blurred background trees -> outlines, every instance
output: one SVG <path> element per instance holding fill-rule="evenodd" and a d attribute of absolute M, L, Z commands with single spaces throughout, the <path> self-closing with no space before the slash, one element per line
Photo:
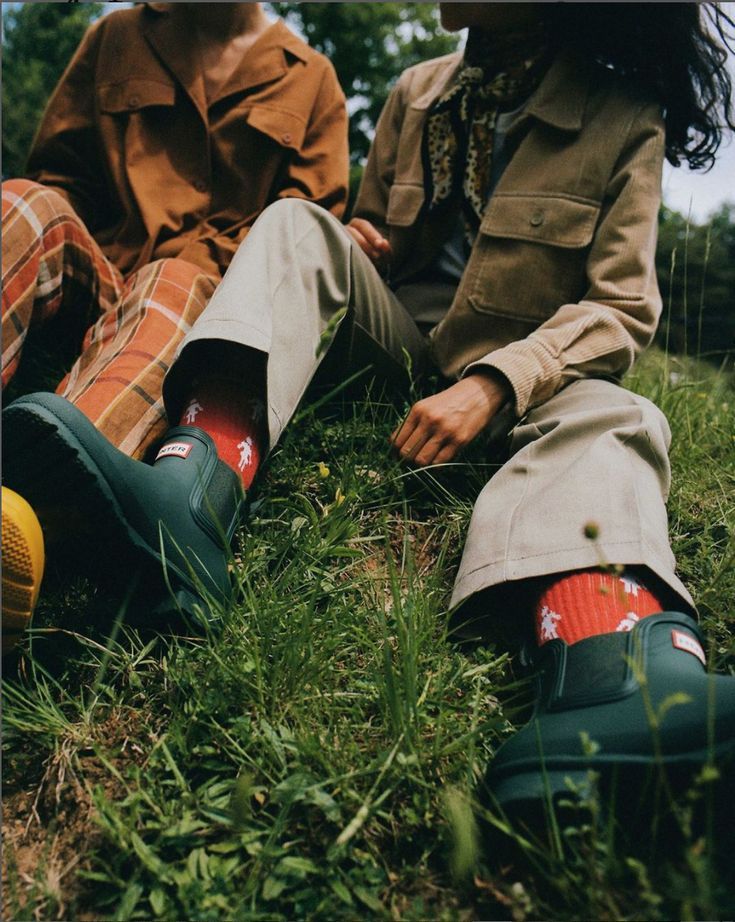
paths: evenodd
<path fill-rule="evenodd" d="M 439 30 L 437 5 L 432 3 L 310 3 L 270 3 L 271 7 L 280 15 L 315 48 L 326 55 L 335 67 L 348 100 L 350 116 L 350 147 L 352 163 L 357 164 L 366 156 L 375 125 L 392 85 L 403 70 L 421 61 L 457 50 L 460 37 Z"/>
<path fill-rule="evenodd" d="M 459 38 L 440 30 L 435 3 L 270 3 L 270 7 L 314 47 L 327 55 L 334 65 L 347 97 L 350 116 L 351 188 L 356 189 L 378 116 L 390 89 L 400 72 L 415 63 L 456 50 Z M 665 207 L 661 209 L 657 271 L 665 308 L 657 339 L 673 351 L 702 354 L 717 362 L 735 346 L 735 206 L 725 204 L 702 226 Z M 31 141 L 48 98 L 88 25 L 103 12 L 104 3 L 3 3 L 2 110 L 2 175 L 6 177 L 22 175 Z"/>
<path fill-rule="evenodd" d="M 70 59 L 87 27 L 102 11 L 104 3 L 4 3 L 2 18 L 3 39 L 2 54 L 2 175 L 6 177 L 22 175 L 27 155 L 42 113 L 54 87 Z"/>
<path fill-rule="evenodd" d="M 659 237 L 656 260 L 657 273 L 664 304 L 664 309 L 657 336 L 658 343 L 674 352 L 705 357 L 717 363 L 735 348 L 735 205 L 725 204 L 704 224 L 693 223 L 684 215 L 663 206 L 659 216 Z"/>

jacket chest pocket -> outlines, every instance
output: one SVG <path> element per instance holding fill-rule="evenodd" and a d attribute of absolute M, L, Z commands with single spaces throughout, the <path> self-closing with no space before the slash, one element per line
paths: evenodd
<path fill-rule="evenodd" d="M 262 208 L 266 203 L 263 197 L 272 189 L 279 171 L 285 170 L 288 164 L 298 157 L 306 139 L 306 123 L 297 115 L 275 107 L 257 104 L 247 101 L 235 107 L 226 108 L 212 119 L 211 129 L 214 142 L 228 162 L 228 169 L 239 178 L 239 194 L 250 202 L 249 208 Z M 252 180 L 254 168 L 257 181 Z"/>
<path fill-rule="evenodd" d="M 391 227 L 407 228 L 415 224 L 424 204 L 424 191 L 423 186 L 411 183 L 396 182 L 390 187 L 388 204 L 386 214 L 386 223 Z"/>
<path fill-rule="evenodd" d="M 476 312 L 542 322 L 550 317 L 562 304 L 581 300 L 586 289 L 586 261 L 600 214 L 600 203 L 561 195 L 539 194 L 501 194 L 492 197 L 484 215 L 468 268 L 470 288 L 467 299 Z"/>
<path fill-rule="evenodd" d="M 306 132 L 306 122 L 298 116 L 285 110 L 263 105 L 249 104 L 233 110 L 227 122 L 236 128 L 242 116 L 250 127 L 277 144 L 281 147 L 295 152 L 300 150 L 303 146 Z"/>
<path fill-rule="evenodd" d="M 98 92 L 99 105 L 101 112 L 112 115 L 117 115 L 134 112 L 152 107 L 171 106 L 175 105 L 176 90 L 173 84 L 166 83 L 140 78 L 130 78 L 121 82 L 101 85 Z"/>

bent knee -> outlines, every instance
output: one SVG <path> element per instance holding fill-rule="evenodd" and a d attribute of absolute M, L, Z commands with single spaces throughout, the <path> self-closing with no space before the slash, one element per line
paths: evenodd
<path fill-rule="evenodd" d="M 588 426 L 595 430 L 618 429 L 635 429 L 647 433 L 652 441 L 662 448 L 667 449 L 670 443 L 671 437 L 668 421 L 662 411 L 650 400 L 637 394 L 614 382 L 598 379 L 581 379 L 569 385 L 545 403 L 530 412 L 526 420 L 544 431 L 559 427 L 576 428 Z"/>
<path fill-rule="evenodd" d="M 666 416 L 658 406 L 648 399 L 632 392 L 627 392 L 635 401 L 641 415 L 641 425 L 653 440 L 661 445 L 666 452 L 671 445 L 671 430 Z"/>
<path fill-rule="evenodd" d="M 331 224 L 341 227 L 340 223 L 330 212 L 313 202 L 298 198 L 285 198 L 277 201 L 268 206 L 261 214 L 253 226 L 253 230 L 259 226 L 281 227 L 286 226 L 318 224 L 324 226 Z"/>
<path fill-rule="evenodd" d="M 24 210 L 30 208 L 42 226 L 65 215 L 79 220 L 77 215 L 69 201 L 56 190 L 34 181 L 25 179 L 9 179 L 2 182 L 3 215 L 23 204 Z"/>
<path fill-rule="evenodd" d="M 189 287 L 194 284 L 201 284 L 214 290 L 218 280 L 197 264 L 177 257 L 165 257 L 146 264 L 136 271 L 133 276 L 136 282 L 157 280 L 182 286 Z"/>
<path fill-rule="evenodd" d="M 155 302 L 159 309 L 164 308 L 191 323 L 202 313 L 217 287 L 219 280 L 210 275 L 201 267 L 191 262 L 173 257 L 169 257 L 156 260 L 140 268 L 126 279 L 126 310 L 145 310 Z"/>
<path fill-rule="evenodd" d="M 40 193 L 44 191 L 49 192 L 53 191 L 34 181 L 21 178 L 6 179 L 2 183 L 2 190 L 3 194 L 9 193 L 13 195 L 21 198 L 37 189 Z"/>
<path fill-rule="evenodd" d="M 656 442 L 660 442 L 668 448 L 671 438 L 670 428 L 666 417 L 660 408 L 649 399 L 634 392 L 621 385 L 606 381 L 590 381 L 589 384 L 595 384 L 601 400 L 601 407 L 609 409 L 612 414 L 623 417 L 623 421 L 644 431 Z"/>

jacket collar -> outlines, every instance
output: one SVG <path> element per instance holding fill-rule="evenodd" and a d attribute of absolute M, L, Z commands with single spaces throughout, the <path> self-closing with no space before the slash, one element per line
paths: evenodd
<path fill-rule="evenodd" d="M 530 116 L 563 131 L 576 132 L 581 131 L 589 90 L 589 83 L 578 64 L 569 56 L 562 53 L 555 58 L 537 89 L 532 95 L 512 130 L 518 127 Z M 440 69 L 431 88 L 410 104 L 413 109 L 428 110 L 442 95 L 455 77 L 461 66 L 462 55 L 458 53 L 446 57 L 446 65 Z"/>
<path fill-rule="evenodd" d="M 410 103 L 412 109 L 421 110 L 427 110 L 440 98 L 453 81 L 461 66 L 462 60 L 462 53 L 458 52 L 447 56 L 443 59 L 443 63 L 429 89 Z"/>
<path fill-rule="evenodd" d="M 575 62 L 569 55 L 562 53 L 556 57 L 535 93 L 531 97 L 523 113 L 563 131 L 579 132 L 582 126 L 590 85 L 581 65 Z"/>
<path fill-rule="evenodd" d="M 207 120 L 207 103 L 203 78 L 193 30 L 181 30 L 171 15 L 172 3 L 148 3 L 145 10 L 150 14 L 144 29 L 145 38 L 178 80 L 195 105 L 203 119 Z M 303 61 L 308 53 L 306 47 L 279 19 L 267 29 L 250 48 L 242 63 L 233 73 L 217 95 L 218 99 L 235 92 L 241 91 L 282 77 L 288 69 L 286 52 Z"/>
<path fill-rule="evenodd" d="M 303 62 L 307 61 L 308 49 L 285 25 L 282 21 L 277 20 L 263 33 L 251 47 L 240 65 L 217 94 L 218 98 L 278 79 L 286 74 L 288 67 L 287 54 L 291 55 Z"/>

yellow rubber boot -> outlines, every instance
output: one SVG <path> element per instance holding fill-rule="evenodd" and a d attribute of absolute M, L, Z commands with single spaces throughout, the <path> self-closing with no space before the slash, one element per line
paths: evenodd
<path fill-rule="evenodd" d="M 3 655 L 13 649 L 29 622 L 37 601 L 44 569 L 44 544 L 42 530 L 37 517 L 30 505 L 18 494 L 3 486 L 2 491 L 2 649 Z"/>

